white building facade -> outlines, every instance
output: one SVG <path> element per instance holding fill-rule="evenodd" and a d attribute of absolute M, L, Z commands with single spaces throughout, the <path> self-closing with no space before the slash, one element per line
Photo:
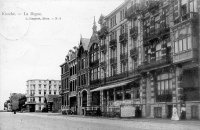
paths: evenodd
<path fill-rule="evenodd" d="M 61 84 L 60 80 L 48 80 L 34 79 L 32 80 L 28 80 L 26 83 L 26 91 L 27 103 L 26 101 L 27 108 L 29 112 L 42 111 L 42 110 L 45 106 L 45 95 L 59 95 L 59 89 L 61 85 Z"/>

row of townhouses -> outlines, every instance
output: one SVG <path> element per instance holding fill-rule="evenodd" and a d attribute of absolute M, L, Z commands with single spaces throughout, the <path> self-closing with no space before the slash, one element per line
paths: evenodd
<path fill-rule="evenodd" d="M 92 30 L 93 32 L 90 39 L 81 37 L 78 46 L 69 51 L 65 58 L 65 62 L 61 65 L 61 89 L 60 94 L 62 97 L 62 109 L 69 108 L 75 113 L 80 114 L 92 114 L 93 110 L 100 108 L 102 115 L 113 116 L 131 115 L 132 114 L 137 117 L 170 118 L 172 114 L 172 108 L 176 107 L 180 116 L 181 107 L 186 107 L 186 119 L 200 119 L 200 76 L 199 59 L 200 55 L 199 50 L 199 35 L 199 20 L 200 0 L 125 0 L 121 5 L 105 16 L 101 15 L 99 19 L 100 28 L 98 31 L 95 19 Z M 133 109 L 136 113 L 131 113 Z"/>

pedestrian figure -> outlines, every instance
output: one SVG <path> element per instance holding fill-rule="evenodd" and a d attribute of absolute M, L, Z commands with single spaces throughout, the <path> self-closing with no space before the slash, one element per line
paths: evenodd
<path fill-rule="evenodd" d="M 173 111 L 171 120 L 177 120 L 175 121 L 179 120 L 178 114 L 177 111 L 176 105 L 173 106 Z"/>
<path fill-rule="evenodd" d="M 186 120 L 186 111 L 185 104 L 182 104 L 181 109 L 181 115 L 180 119 L 184 120 L 185 118 Z"/>

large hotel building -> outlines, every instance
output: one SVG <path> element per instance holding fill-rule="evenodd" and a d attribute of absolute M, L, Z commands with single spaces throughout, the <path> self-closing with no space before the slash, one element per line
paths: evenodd
<path fill-rule="evenodd" d="M 61 84 L 60 80 L 49 80 L 35 79 L 31 79 L 33 80 L 28 80 L 26 83 L 26 96 L 27 100 L 25 104 L 26 104 L 27 108 L 27 109 L 29 112 L 42 111 L 42 110 L 45 106 L 46 105 L 45 101 L 45 97 L 48 95 L 59 95 L 59 88 L 61 85 Z"/>
<path fill-rule="evenodd" d="M 61 66 L 62 71 L 61 78 L 62 90 L 60 93 L 62 96 L 62 108 L 70 109 L 77 114 L 94 114 L 94 110 L 100 108 L 103 116 L 124 116 L 131 115 L 136 117 L 169 118 L 172 116 L 172 111 L 173 107 L 177 108 L 179 117 L 183 106 L 186 111 L 186 119 L 200 119 L 200 64 L 199 59 L 200 55 L 199 51 L 200 45 L 199 20 L 200 0 L 125 0 L 121 5 L 105 16 L 101 15 L 99 19 L 100 29 L 97 30 L 96 21 L 94 20 L 92 31 L 94 31 L 90 39 L 80 37 L 80 43 L 72 50 L 70 50 L 65 59 L 65 61 Z"/>

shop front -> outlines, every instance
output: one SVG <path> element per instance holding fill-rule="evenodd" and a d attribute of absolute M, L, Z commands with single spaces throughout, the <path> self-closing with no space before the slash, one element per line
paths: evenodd
<path fill-rule="evenodd" d="M 142 115 L 142 104 L 140 100 L 140 85 L 139 81 L 134 81 L 128 80 L 126 81 L 121 81 L 120 83 L 116 83 L 100 87 L 91 91 L 92 93 L 96 93 L 99 92 L 100 96 L 99 95 L 100 102 L 100 106 L 102 113 L 103 116 L 114 117 L 141 117 Z"/>

